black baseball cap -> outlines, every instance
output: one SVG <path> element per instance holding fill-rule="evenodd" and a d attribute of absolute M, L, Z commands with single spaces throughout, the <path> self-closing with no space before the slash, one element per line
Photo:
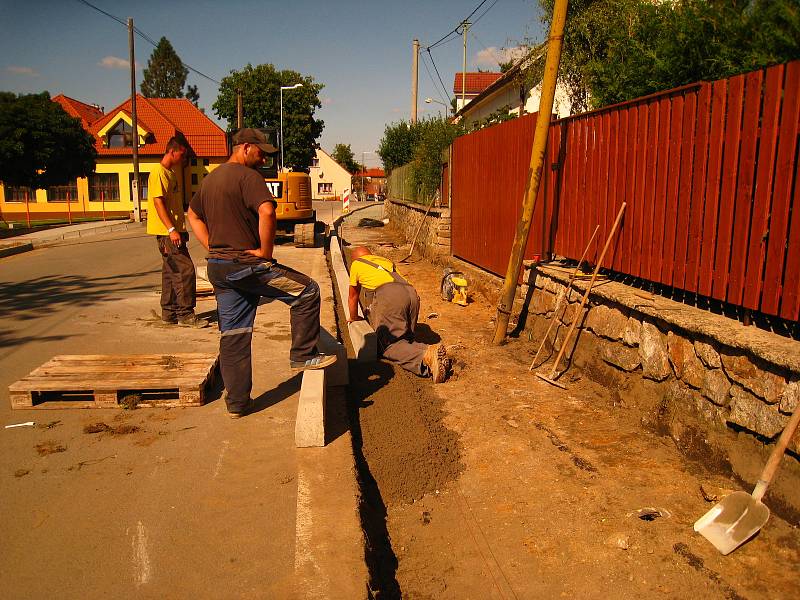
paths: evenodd
<path fill-rule="evenodd" d="M 265 133 L 259 129 L 251 128 L 242 128 L 233 135 L 233 144 L 234 146 L 246 143 L 255 145 L 261 149 L 264 153 L 271 154 L 276 152 L 279 150 L 270 143 Z"/>

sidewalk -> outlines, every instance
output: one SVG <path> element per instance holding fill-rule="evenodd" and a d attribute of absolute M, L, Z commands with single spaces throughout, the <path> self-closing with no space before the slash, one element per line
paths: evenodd
<path fill-rule="evenodd" d="M 289 372 L 289 309 L 279 301 L 259 307 L 253 338 L 254 390 L 258 412 L 239 420 L 229 420 L 221 397 L 198 408 L 117 410 L 11 410 L 6 387 L 56 354 L 217 352 L 219 335 L 215 326 L 199 330 L 164 326 L 149 317 L 150 309 L 158 310 L 159 258 L 149 238 L 130 237 L 109 242 L 130 258 L 126 275 L 102 274 L 85 280 L 73 266 L 105 253 L 101 245 L 69 246 L 70 258 L 59 257 L 63 269 L 53 268 L 54 253 L 48 250 L 12 258 L 5 266 L 7 285 L 0 295 L 4 349 L 0 354 L 0 423 L 37 422 L 34 428 L 0 430 L 0 502 L 4 507 L 0 519 L 4 540 L 0 569 L 0 584 L 11 597 L 150 598 L 176 597 L 211 598 L 245 597 L 356 598 L 365 596 L 366 573 L 350 432 L 347 428 L 342 390 L 328 389 L 329 442 L 325 448 L 295 448 L 294 434 L 301 377 Z M 275 258 L 316 278 L 322 291 L 322 326 L 335 337 L 331 287 L 323 250 L 277 247 Z M 196 312 L 216 320 L 215 301 L 213 297 L 200 299 Z M 101 422 L 121 431 L 89 435 L 84 427 Z M 62 290 L 54 296 L 26 283 L 50 281 L 50 289 Z M 200 264 L 204 254 L 194 239 L 190 250 Z M 22 290 L 26 302 L 17 301 Z"/>
<path fill-rule="evenodd" d="M 135 223 L 129 220 L 110 220 L 106 221 L 91 222 L 62 226 L 0 240 L 0 257 L 16 254 L 60 242 L 102 234 L 139 228 L 145 226 L 141 223 Z"/>

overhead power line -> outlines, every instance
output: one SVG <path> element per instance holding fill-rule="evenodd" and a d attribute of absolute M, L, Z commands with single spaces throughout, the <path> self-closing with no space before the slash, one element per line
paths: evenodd
<path fill-rule="evenodd" d="M 433 84 L 437 94 L 442 101 L 446 104 L 449 104 L 450 97 L 446 87 L 443 83 L 440 76 L 438 82 L 434 79 L 427 62 L 423 60 L 423 66 L 424 65 L 430 79 Z M 441 86 L 445 93 L 445 96 L 447 96 L 447 101 L 440 91 L 439 83 L 441 83 Z M 429 53 L 429 60 L 431 60 L 431 64 L 436 68 Z M 423 59 L 426 57 L 423 54 Z M 437 68 L 437 75 L 439 75 Z"/>
<path fill-rule="evenodd" d="M 93 9 L 117 22 L 127 28 L 128 25 L 126 21 L 112 14 L 105 11 L 86 0 L 76 0 L 79 2 Z M 205 74 L 184 62 L 182 60 L 182 65 L 190 71 L 220 86 L 221 82 Z M 159 44 L 148 35 L 135 26 L 134 27 L 134 32 L 140 37 L 155 47 Z"/>
<path fill-rule="evenodd" d="M 443 43 L 451 36 L 455 34 L 460 35 L 460 30 L 463 26 L 464 22 L 469 20 L 488 0 L 482 0 L 474 10 L 466 17 L 459 22 L 459 24 L 441 38 L 426 48 L 427 51 Z"/>

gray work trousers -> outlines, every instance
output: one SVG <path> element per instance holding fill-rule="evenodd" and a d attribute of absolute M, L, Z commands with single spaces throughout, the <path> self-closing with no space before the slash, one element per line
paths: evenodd
<path fill-rule="evenodd" d="M 414 341 L 414 333 L 417 323 L 419 308 L 419 298 L 414 288 L 406 283 L 392 282 L 380 286 L 375 291 L 368 294 L 372 299 L 367 317 L 370 324 L 376 332 L 379 354 L 384 358 L 399 365 L 406 370 L 421 376 L 429 376 L 429 369 L 423 362 L 423 357 L 427 348 L 426 344 Z"/>

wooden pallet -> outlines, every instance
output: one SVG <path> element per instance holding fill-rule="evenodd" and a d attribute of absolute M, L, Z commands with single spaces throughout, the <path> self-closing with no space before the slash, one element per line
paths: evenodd
<path fill-rule="evenodd" d="M 117 355 L 63 355 L 55 357 L 20 380 L 8 386 L 12 409 L 46 408 L 118 408 L 133 402 L 136 406 L 159 407 L 202 406 L 218 372 L 218 359 L 216 355 L 196 353 L 175 354 Z"/>

